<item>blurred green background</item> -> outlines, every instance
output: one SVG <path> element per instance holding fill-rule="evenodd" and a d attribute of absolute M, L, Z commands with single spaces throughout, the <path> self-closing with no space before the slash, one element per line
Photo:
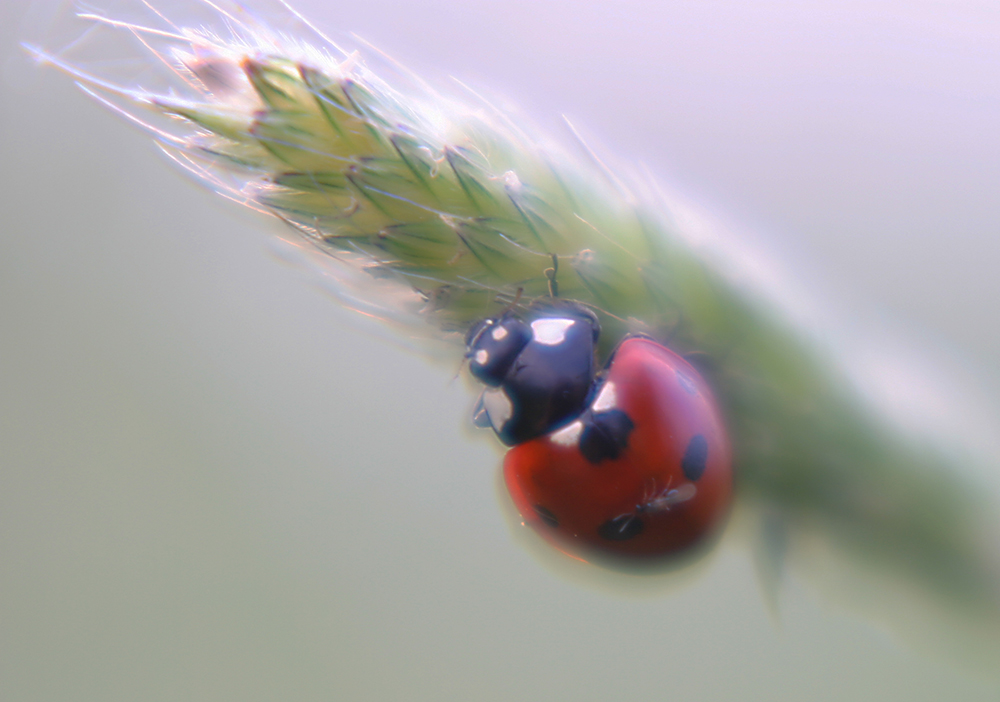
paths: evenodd
<path fill-rule="evenodd" d="M 113 118 L 55 71 L 35 69 L 16 44 L 40 31 L 53 4 L 6 0 L 0 11 L 0 687 L 4 702 L 80 700 L 458 700 L 667 698 L 757 700 L 998 699 L 997 686 L 819 596 L 809 580 L 788 579 L 777 624 L 761 599 L 748 550 L 734 537 L 694 574 L 640 596 L 625 577 L 569 577 L 514 537 L 495 484 L 499 453 L 488 438 L 466 430 L 471 398 L 450 369 L 432 365 L 380 338 L 270 253 L 268 226 L 180 177 L 142 134 Z M 1000 8 L 995 3 L 465 2 L 420 3 L 298 4 L 333 33 L 355 31 L 432 78 L 458 77 L 509 96 L 544 129 L 561 136 L 558 115 L 564 111 L 628 162 L 637 160 L 720 209 L 750 243 L 772 252 L 855 339 L 907 337 L 969 408 L 971 425 L 995 426 L 1000 334 L 996 264 L 1000 257 Z"/>

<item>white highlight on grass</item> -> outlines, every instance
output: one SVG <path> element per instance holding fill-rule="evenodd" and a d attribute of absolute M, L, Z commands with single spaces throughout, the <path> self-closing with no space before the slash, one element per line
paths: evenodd
<path fill-rule="evenodd" d="M 505 187 L 516 192 L 522 190 L 522 183 L 516 173 L 512 170 L 509 170 L 504 173 L 502 177 Z"/>

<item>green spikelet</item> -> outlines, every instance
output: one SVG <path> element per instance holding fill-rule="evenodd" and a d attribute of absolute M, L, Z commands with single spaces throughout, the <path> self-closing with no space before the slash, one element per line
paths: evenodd
<path fill-rule="evenodd" d="M 768 533 L 788 534 L 792 541 L 817 537 L 881 571 L 894 573 L 1000 636 L 1000 578 L 994 506 L 958 469 L 964 459 L 901 431 L 868 403 L 810 340 L 724 274 L 677 230 L 598 167 L 544 151 L 502 120 L 457 106 L 428 93 L 405 97 L 386 85 L 353 54 L 338 62 L 324 53 L 274 35 L 248 22 L 227 40 L 203 30 L 188 30 L 164 53 L 188 82 L 183 96 L 113 87 L 51 56 L 45 57 L 125 104 L 126 111 L 148 111 L 171 120 L 172 132 L 160 140 L 198 167 L 226 173 L 237 185 L 212 184 L 284 220 L 333 256 L 348 254 L 374 276 L 395 279 L 422 297 L 426 322 L 455 339 L 476 320 L 515 305 L 543 304 L 554 295 L 590 305 L 601 318 L 603 355 L 629 331 L 644 331 L 666 340 L 680 353 L 695 355 L 721 401 L 734 444 L 739 498 L 767 516 Z"/>

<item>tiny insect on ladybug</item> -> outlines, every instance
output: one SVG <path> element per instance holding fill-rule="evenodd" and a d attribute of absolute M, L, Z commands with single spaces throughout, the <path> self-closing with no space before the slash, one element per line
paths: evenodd
<path fill-rule="evenodd" d="M 504 462 L 505 483 L 522 518 L 561 549 L 586 559 L 594 551 L 612 555 L 649 558 L 686 550 L 716 531 L 728 512 L 731 495 L 731 452 L 725 429 L 710 390 L 698 372 L 680 356 L 647 338 L 628 338 L 619 346 L 605 375 L 595 386 L 594 398 L 576 420 L 548 434 L 517 445 L 508 452 Z"/>
<path fill-rule="evenodd" d="M 511 446 L 503 463 L 506 486 L 523 520 L 559 549 L 588 561 L 599 555 L 647 560 L 689 549 L 716 532 L 728 512 L 731 496 L 731 450 L 721 417 L 709 387 L 698 371 L 679 355 L 648 338 L 630 337 L 621 342 L 604 372 L 592 374 L 577 408 L 553 413 L 530 406 L 536 397 L 542 397 L 541 408 L 553 407 L 552 398 L 545 398 L 546 389 L 558 393 L 570 375 L 568 359 L 592 358 L 598 331 L 595 319 L 593 337 L 583 344 L 583 335 L 564 336 L 560 342 L 552 345 L 544 366 L 533 367 L 534 355 L 521 356 L 536 340 L 519 319 L 509 316 L 478 325 L 469 336 L 469 357 L 474 360 L 480 348 L 487 351 L 472 373 L 482 380 L 494 358 L 506 374 L 494 373 L 488 381 L 520 399 L 513 412 L 498 415 L 517 425 L 519 411 L 537 418 L 529 432 L 510 432 L 506 423 L 497 424 L 485 391 L 478 412 L 487 414 L 500 439 Z M 518 373 L 531 378 L 535 395 L 521 392 L 508 374 L 517 366 Z M 504 327 L 499 339 L 483 340 L 485 332 Z M 580 397 L 578 377 L 573 378 L 574 397 Z M 500 343 L 518 334 L 516 342 Z M 582 375 L 582 364 L 573 368 Z"/>

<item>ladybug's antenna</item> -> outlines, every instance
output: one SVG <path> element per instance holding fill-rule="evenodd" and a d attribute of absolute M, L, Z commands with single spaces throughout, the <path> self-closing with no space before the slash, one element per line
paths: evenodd
<path fill-rule="evenodd" d="M 550 297 L 554 298 L 558 298 L 558 284 L 556 280 L 556 276 L 558 271 L 558 257 L 555 253 L 551 254 L 552 267 L 548 268 L 543 271 L 548 281 L 548 289 Z"/>

